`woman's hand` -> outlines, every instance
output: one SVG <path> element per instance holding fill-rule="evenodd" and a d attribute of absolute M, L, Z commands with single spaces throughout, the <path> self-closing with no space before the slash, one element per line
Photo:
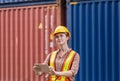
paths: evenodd
<path fill-rule="evenodd" d="M 52 75 L 56 75 L 56 72 L 53 67 L 49 66 L 50 71 L 49 74 Z"/>
<path fill-rule="evenodd" d="M 35 64 L 33 67 L 33 69 L 36 75 L 42 75 L 43 73 L 39 71 L 41 70 L 38 65 L 39 64 Z"/>
<path fill-rule="evenodd" d="M 53 67 L 49 66 L 50 71 L 49 74 L 52 75 L 60 76 L 61 74 L 60 73 L 62 72 L 55 71 Z"/>
<path fill-rule="evenodd" d="M 53 67 L 49 66 L 50 71 L 49 74 L 51 75 L 62 76 L 73 77 L 73 74 L 71 70 L 67 71 L 60 71 L 62 72 L 55 71 Z"/>

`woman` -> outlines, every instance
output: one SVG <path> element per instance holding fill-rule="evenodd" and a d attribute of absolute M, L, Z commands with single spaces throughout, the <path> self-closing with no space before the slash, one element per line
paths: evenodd
<path fill-rule="evenodd" d="M 49 54 L 45 60 L 44 63 L 45 64 L 49 65 L 50 72 L 46 74 L 49 75 L 45 78 L 47 78 L 47 81 L 74 81 L 74 78 L 78 71 L 80 58 L 78 53 L 77 53 L 70 48 L 68 46 L 68 42 L 70 38 L 71 35 L 69 31 L 66 27 L 62 26 L 58 26 L 53 33 L 53 35 L 55 39 L 56 44 L 58 48 L 59 49 Z M 36 65 L 33 67 L 36 74 L 38 75 L 42 75 L 44 73 L 42 73 L 34 67 L 36 67 Z"/>

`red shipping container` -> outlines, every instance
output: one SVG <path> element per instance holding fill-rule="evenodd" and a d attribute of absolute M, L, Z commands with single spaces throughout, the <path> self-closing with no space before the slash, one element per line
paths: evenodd
<path fill-rule="evenodd" d="M 44 76 L 40 77 L 35 75 L 35 74 L 32 68 L 34 64 L 35 63 L 39 63 L 43 62 L 45 58 L 49 53 L 55 49 L 54 42 L 53 44 L 54 41 L 50 39 L 50 33 L 54 30 L 56 26 L 66 22 L 62 22 L 62 18 L 66 18 L 61 16 L 60 16 L 61 11 L 59 7 L 55 4 L 51 4 L 53 5 L 47 5 L 29 6 L 22 7 L 6 8 L 1 8 L 0 11 L 0 81 L 44 81 Z"/>

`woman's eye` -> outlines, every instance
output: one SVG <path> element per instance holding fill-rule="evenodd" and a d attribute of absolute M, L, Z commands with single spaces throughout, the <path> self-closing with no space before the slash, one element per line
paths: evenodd
<path fill-rule="evenodd" d="M 55 36 L 55 38 L 58 38 L 58 36 Z"/>
<path fill-rule="evenodd" d="M 60 37 L 63 37 L 63 35 L 60 35 Z"/>

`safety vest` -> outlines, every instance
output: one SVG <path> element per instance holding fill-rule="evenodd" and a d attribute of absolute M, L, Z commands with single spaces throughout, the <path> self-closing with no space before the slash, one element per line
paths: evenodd
<path fill-rule="evenodd" d="M 67 57 L 66 58 L 63 64 L 62 71 L 66 71 L 70 70 L 72 63 L 73 60 L 76 53 L 74 52 L 76 51 L 71 50 Z M 64 76 L 60 76 L 58 77 L 55 75 L 51 75 L 48 81 L 70 81 L 68 77 Z M 56 56 L 58 51 L 55 51 L 51 54 L 50 59 L 50 66 L 54 68 L 55 70 L 55 62 Z"/>

